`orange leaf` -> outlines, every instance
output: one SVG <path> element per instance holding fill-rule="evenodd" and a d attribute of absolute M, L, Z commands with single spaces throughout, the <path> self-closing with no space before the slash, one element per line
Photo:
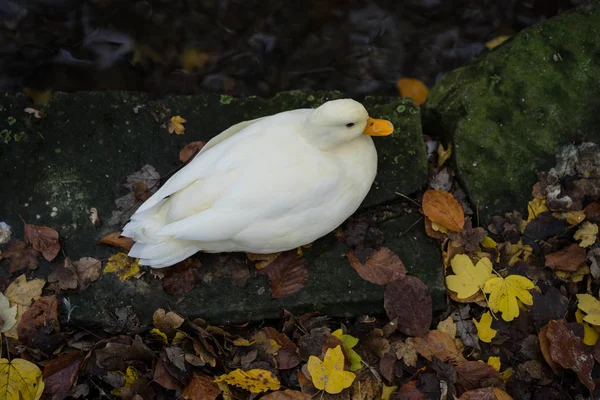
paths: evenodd
<path fill-rule="evenodd" d="M 449 362 L 456 365 L 466 361 L 461 352 L 457 347 L 454 339 L 447 333 L 436 330 L 431 330 L 428 333 L 421 337 L 416 337 L 412 339 L 418 353 L 422 355 L 425 359 L 431 360 L 434 355 L 443 362 Z"/>
<path fill-rule="evenodd" d="M 402 78 L 397 81 L 397 86 L 401 96 L 411 98 L 416 105 L 420 105 L 425 102 L 428 96 L 429 90 L 425 84 L 421 81 L 417 79 L 411 78 Z"/>
<path fill-rule="evenodd" d="M 380 285 L 385 285 L 405 275 L 407 271 L 399 257 L 393 251 L 385 247 L 373 251 L 372 255 L 368 258 L 363 265 L 351 249 L 346 255 L 351 265 L 362 278 L 370 282 Z"/>
<path fill-rule="evenodd" d="M 208 376 L 200 373 L 194 372 L 191 379 L 182 391 L 182 397 L 187 400 L 214 400 L 219 396 L 220 392 L 218 385 Z"/>
<path fill-rule="evenodd" d="M 267 275 L 270 281 L 270 290 L 273 298 L 280 298 L 289 296 L 297 292 L 303 288 L 308 281 L 308 273 L 307 262 L 305 258 L 298 254 L 296 250 L 291 250 L 282 253 L 272 262 L 267 267 L 260 271 L 261 274 Z"/>
<path fill-rule="evenodd" d="M 130 238 L 121 236 L 119 232 L 114 232 L 107 235 L 102 238 L 98 243 L 103 244 L 114 247 L 120 248 L 124 250 L 129 251 L 135 242 Z"/>
<path fill-rule="evenodd" d="M 197 153 L 200 152 L 206 143 L 207 142 L 201 141 L 193 141 L 195 142 L 188 143 L 185 147 L 180 150 L 179 154 L 179 158 L 181 162 L 187 163 L 192 160 Z"/>
<path fill-rule="evenodd" d="M 431 221 L 441 225 L 451 231 L 458 232 L 462 231 L 464 224 L 464 213 L 462 207 L 454 197 L 448 192 L 440 190 L 427 190 L 423 196 L 422 204 L 424 213 Z"/>
<path fill-rule="evenodd" d="M 31 243 L 34 249 L 42 253 L 44 257 L 47 261 L 52 261 L 58 254 L 60 250 L 59 236 L 58 232 L 51 228 L 43 226 L 30 225 L 25 223 L 24 226 L 24 234 L 26 243 Z"/>

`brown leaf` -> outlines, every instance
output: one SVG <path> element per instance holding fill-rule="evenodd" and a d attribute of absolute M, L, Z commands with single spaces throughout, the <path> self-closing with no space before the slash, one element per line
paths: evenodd
<path fill-rule="evenodd" d="M 60 250 L 59 235 L 55 230 L 48 227 L 25 224 L 24 225 L 24 235 L 26 243 L 31 243 L 34 249 L 42 253 L 42 254 L 47 261 L 52 261 L 58 254 Z"/>
<path fill-rule="evenodd" d="M 201 149 L 205 146 L 206 142 L 202 141 L 195 141 L 187 144 L 179 153 L 179 158 L 183 163 L 187 163 L 192 160 L 195 155 L 200 152 Z"/>
<path fill-rule="evenodd" d="M 355 217 L 351 217 L 344 225 L 343 235 L 348 246 L 355 251 L 355 256 L 364 264 L 371 253 L 373 248 L 378 248 L 382 246 L 384 238 L 383 231 L 376 226 L 375 225 L 375 220 L 365 215 L 363 216 Z"/>
<path fill-rule="evenodd" d="M 308 267 L 306 259 L 295 250 L 291 250 L 282 253 L 271 263 L 267 267 L 260 271 L 261 274 L 267 275 L 270 281 L 270 290 L 273 298 L 280 298 L 289 296 L 297 292 L 303 288 L 308 281 Z"/>
<path fill-rule="evenodd" d="M 490 386 L 504 387 L 504 383 L 501 374 L 492 367 L 481 361 L 465 361 L 456 366 L 457 379 L 456 384 L 457 391 L 460 393 L 466 391 L 477 389 Z"/>
<path fill-rule="evenodd" d="M 153 380 L 163 387 L 169 390 L 181 390 L 181 385 L 177 379 L 176 379 L 170 374 L 165 366 L 165 361 L 162 360 L 162 358 L 159 358 L 154 369 L 153 376 Z"/>
<path fill-rule="evenodd" d="M 451 240 L 454 247 L 463 247 L 467 252 L 471 252 L 476 250 L 483 239 L 487 236 L 487 232 L 481 227 L 473 228 L 471 220 L 468 216 L 465 220 L 465 224 L 462 231 L 458 233 L 454 232 L 450 232 L 448 235 Z"/>
<path fill-rule="evenodd" d="M 162 282 L 163 289 L 166 293 L 174 295 L 180 295 L 188 293 L 196 287 L 201 281 L 201 264 L 199 260 L 194 258 L 189 258 L 173 266 L 163 269 L 164 275 Z"/>
<path fill-rule="evenodd" d="M 423 337 L 417 337 L 410 339 L 414 344 L 416 349 L 419 354 L 431 362 L 432 357 L 436 357 L 445 363 L 450 363 L 457 365 L 465 361 L 466 361 L 461 352 L 457 347 L 455 341 L 448 333 L 437 330 L 428 331 Z"/>
<path fill-rule="evenodd" d="M 378 285 L 385 285 L 406 275 L 406 269 L 398 256 L 393 251 L 385 247 L 383 247 L 377 250 L 374 250 L 370 257 L 367 259 L 366 263 L 362 263 L 355 255 L 355 250 L 350 250 L 346 255 L 352 266 L 363 279 Z"/>
<path fill-rule="evenodd" d="M 424 214 L 432 221 L 454 232 L 459 232 L 463 229 L 464 223 L 464 213 L 462 208 L 456 199 L 449 192 L 438 190 L 428 190 L 423 194 L 422 204 Z"/>
<path fill-rule="evenodd" d="M 78 285 L 77 272 L 76 274 L 75 268 L 69 258 L 65 258 L 64 262 L 62 263 L 52 265 L 48 277 L 48 283 L 57 282 L 61 290 L 75 289 Z"/>
<path fill-rule="evenodd" d="M 538 338 L 541 352 L 545 360 L 551 368 L 555 374 L 560 375 L 562 371 L 562 367 L 552 360 L 550 353 L 550 342 L 547 336 L 548 325 L 541 328 L 538 334 Z"/>
<path fill-rule="evenodd" d="M 262 397 L 261 396 L 261 400 L 310 400 L 312 397 L 308 394 L 299 391 L 287 389 L 283 391 L 272 392 Z"/>
<path fill-rule="evenodd" d="M 483 388 L 472 390 L 465 392 L 460 396 L 459 400 L 512 400 L 511 396 L 500 388 L 492 387 L 486 387 L 488 388 Z"/>
<path fill-rule="evenodd" d="M 24 241 L 14 240 L 7 249 L 2 252 L 2 257 L 6 258 L 11 260 L 9 267 L 9 272 L 14 273 L 26 269 L 35 270 L 39 267 L 39 262 L 38 258 L 40 253 L 33 248 L 28 246 Z"/>
<path fill-rule="evenodd" d="M 45 386 L 44 395 L 51 395 L 52 400 L 61 400 L 71 395 L 71 389 L 77 378 L 80 369 L 83 363 L 86 354 L 80 351 L 68 353 L 62 354 L 56 358 L 48 362 L 44 367 L 43 374 Z"/>
<path fill-rule="evenodd" d="M 216 279 L 222 279 L 230 281 L 234 286 L 243 287 L 245 286 L 246 282 L 250 277 L 250 272 L 246 260 L 242 260 L 239 256 L 233 253 L 219 253 L 213 257 L 213 269 L 212 267 L 213 274 Z"/>
<path fill-rule="evenodd" d="M 276 252 L 278 253 L 260 254 L 250 253 L 246 253 L 248 259 L 254 262 L 256 270 L 261 270 L 265 268 L 279 256 L 282 252 Z"/>
<path fill-rule="evenodd" d="M 56 335 L 60 330 L 58 316 L 58 302 L 55 296 L 48 296 L 44 297 L 40 297 L 23 315 L 17 327 L 17 331 L 20 342 L 25 344 L 29 347 L 39 349 L 45 352 L 51 352 L 57 347 L 58 343 Z"/>
<path fill-rule="evenodd" d="M 586 249 L 579 246 L 576 242 L 558 251 L 545 256 L 545 265 L 550 268 L 570 272 L 574 272 L 578 270 L 580 266 L 586 262 Z"/>
<path fill-rule="evenodd" d="M 129 252 L 131 248 L 135 242 L 130 238 L 121 236 L 120 233 L 122 232 L 114 232 L 107 235 L 102 238 L 98 243 L 103 244 L 114 247 L 120 248 Z"/>
<path fill-rule="evenodd" d="M 100 260 L 90 257 L 82 257 L 80 260 L 72 262 L 78 277 L 78 284 L 77 289 L 80 291 L 84 290 L 88 287 L 90 283 L 99 279 L 102 273 L 102 268 Z"/>
<path fill-rule="evenodd" d="M 271 327 L 267 327 L 262 329 L 268 339 L 274 341 L 280 347 L 276 353 L 275 358 L 277 361 L 277 365 L 278 369 L 290 369 L 296 367 L 300 362 L 300 358 L 297 353 L 297 347 L 295 343 L 290 340 L 286 334 L 278 331 Z"/>
<path fill-rule="evenodd" d="M 418 278 L 411 276 L 405 276 L 389 284 L 385 287 L 384 296 L 384 307 L 390 320 L 397 320 L 397 329 L 405 335 L 414 336 L 422 336 L 428 331 L 432 321 L 432 301 L 428 287 Z"/>
<path fill-rule="evenodd" d="M 182 325 L 185 320 L 181 316 L 174 312 L 170 311 L 166 313 L 164 309 L 157 309 L 153 315 L 153 322 L 155 327 L 165 334 L 170 337 L 176 334 L 176 329 Z"/>
<path fill-rule="evenodd" d="M 190 380 L 183 390 L 182 393 L 182 397 L 187 400 L 215 400 L 221 392 L 218 386 L 211 377 L 194 371 Z"/>
<path fill-rule="evenodd" d="M 97 280 L 101 274 L 101 262 L 95 258 L 89 257 L 82 257 L 79 261 L 73 262 L 68 258 L 65 258 L 64 262 L 60 264 L 52 264 L 48 278 L 48 282 L 57 282 L 61 290 L 76 289 L 81 291 L 87 288 L 91 282 Z"/>
<path fill-rule="evenodd" d="M 584 208 L 585 216 L 586 220 L 593 223 L 597 223 L 596 224 L 600 223 L 600 203 L 598 202 L 593 202 L 588 205 Z"/>
<path fill-rule="evenodd" d="M 427 396 L 417 388 L 417 382 L 413 380 L 405 384 L 400 387 L 395 398 L 405 400 L 427 400 Z"/>
<path fill-rule="evenodd" d="M 588 387 L 590 391 L 594 391 L 595 385 L 593 378 L 592 380 L 591 372 L 594 365 L 594 359 L 590 351 L 587 350 L 583 343 L 581 338 L 577 337 L 563 319 L 556 321 L 551 321 L 547 326 L 546 336 L 549 342 L 549 352 L 552 360 L 560 365 L 564 368 L 570 369 L 576 372 L 581 382 Z"/>

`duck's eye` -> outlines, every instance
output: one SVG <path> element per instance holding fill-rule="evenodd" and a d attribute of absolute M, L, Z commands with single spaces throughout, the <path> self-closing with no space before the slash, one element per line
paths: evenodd
<path fill-rule="evenodd" d="M 356 124 L 352 123 L 347 123 L 346 126 L 347 127 L 349 128 L 354 126 Z"/>

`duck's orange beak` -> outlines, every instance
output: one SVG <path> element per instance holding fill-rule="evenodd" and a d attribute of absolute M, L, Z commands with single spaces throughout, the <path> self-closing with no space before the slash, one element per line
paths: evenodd
<path fill-rule="evenodd" d="M 392 134 L 394 130 L 393 124 L 389 121 L 381 119 L 369 118 L 363 134 L 371 136 L 387 136 Z"/>

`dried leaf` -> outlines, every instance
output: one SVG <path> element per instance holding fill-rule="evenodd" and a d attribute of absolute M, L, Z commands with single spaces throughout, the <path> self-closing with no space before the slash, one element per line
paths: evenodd
<path fill-rule="evenodd" d="M 267 275 L 270 281 L 270 290 L 273 298 L 281 298 L 289 296 L 297 292 L 303 288 L 308 281 L 308 267 L 306 259 L 295 250 L 291 250 L 282 253 L 271 263 L 267 267 L 260 271 L 261 274 Z"/>
<path fill-rule="evenodd" d="M 26 360 L 18 358 L 10 360 L 2 358 L 0 360 L 0 398 L 7 400 L 38 400 L 41 396 L 45 386 L 42 377 L 42 373 L 36 365 Z"/>
<path fill-rule="evenodd" d="M 9 271 L 11 274 L 26 269 L 35 270 L 39 267 L 39 262 L 38 258 L 40 253 L 33 248 L 28 246 L 24 241 L 14 240 L 7 249 L 2 252 L 2 257 L 11 260 L 9 267 Z"/>
<path fill-rule="evenodd" d="M 501 374 L 489 365 L 481 361 L 465 361 L 456 366 L 456 372 L 457 374 L 456 387 L 459 393 L 463 391 L 473 390 L 491 386 L 496 386 L 503 387 L 504 383 Z"/>
<path fill-rule="evenodd" d="M 493 276 L 492 271 L 492 262 L 486 257 L 481 258 L 475 266 L 467 255 L 459 254 L 452 259 L 451 263 L 452 269 L 455 275 L 446 275 L 446 284 L 449 289 L 457 293 L 458 299 L 466 299 L 476 294 L 483 288 L 485 283 Z"/>
<path fill-rule="evenodd" d="M 24 235 L 26 243 L 31 243 L 34 249 L 42 253 L 42 254 L 47 261 L 52 261 L 58 254 L 60 250 L 59 235 L 55 230 L 48 227 L 24 224 Z"/>
<path fill-rule="evenodd" d="M 437 165 L 439 169 L 448 159 L 449 159 L 452 153 L 452 144 L 450 141 L 447 148 L 444 148 L 443 144 L 439 143 L 437 152 L 438 156 L 438 161 Z"/>
<path fill-rule="evenodd" d="M 16 305 L 10 306 L 9 299 L 0 292 L 0 332 L 6 332 L 10 330 L 17 322 L 17 318 L 16 320 L 18 310 Z"/>
<path fill-rule="evenodd" d="M 176 331 L 183 323 L 185 321 L 183 317 L 172 311 L 167 312 L 163 309 L 157 309 L 153 315 L 153 322 L 155 327 L 169 336 L 175 335 Z"/>
<path fill-rule="evenodd" d="M 456 337 L 457 329 L 456 325 L 454 321 L 451 316 L 449 316 L 444 320 L 439 322 L 437 328 L 438 331 L 444 332 L 450 335 L 453 339 Z"/>
<path fill-rule="evenodd" d="M 58 345 L 55 335 L 60 331 L 58 316 L 58 302 L 55 296 L 41 297 L 24 312 L 17 326 L 17 332 L 20 342 L 31 348 L 39 349 L 47 353 L 52 352 Z"/>
<path fill-rule="evenodd" d="M 454 232 L 459 232 L 463 229 L 464 223 L 464 213 L 462 208 L 459 203 L 449 192 L 437 190 L 427 190 L 423 196 L 422 204 L 424 213 L 431 221 L 440 225 Z"/>
<path fill-rule="evenodd" d="M 581 226 L 575 233 L 573 238 L 576 240 L 580 240 L 579 247 L 588 247 L 594 244 L 596 240 L 598 232 L 598 225 L 585 221 Z"/>
<path fill-rule="evenodd" d="M 427 332 L 432 322 L 432 301 L 429 289 L 420 279 L 412 276 L 406 276 L 387 285 L 384 292 L 384 307 L 390 320 L 397 320 L 397 329 L 405 335 L 414 336 L 421 336 Z"/>
<path fill-rule="evenodd" d="M 425 84 L 421 80 L 413 78 L 400 78 L 397 82 L 397 87 L 401 96 L 411 98 L 416 106 L 423 104 L 426 100 L 428 96 L 429 90 Z"/>
<path fill-rule="evenodd" d="M 552 360 L 560 365 L 564 368 L 570 369 L 576 372 L 581 382 L 588 387 L 590 391 L 594 390 L 595 384 L 591 374 L 594 363 L 594 359 L 591 353 L 585 347 L 581 339 L 574 334 L 572 330 L 571 331 L 563 319 L 558 321 L 551 321 L 548 325 L 546 336 L 549 342 L 549 352 Z"/>
<path fill-rule="evenodd" d="M 76 274 L 75 268 L 69 258 L 65 258 L 64 263 L 57 264 L 53 264 L 48 275 L 48 283 L 57 282 L 61 290 L 76 289 L 78 285 L 77 272 Z"/>
<path fill-rule="evenodd" d="M 492 278 L 485 282 L 483 291 L 490 294 L 488 301 L 490 307 L 493 311 L 502 313 L 502 318 L 506 321 L 511 321 L 519 315 L 519 300 L 522 304 L 529 305 L 533 305 L 533 298 L 529 291 L 534 288 L 534 284 L 528 279 L 519 275 L 510 275 L 505 278 L 500 277 Z"/>
<path fill-rule="evenodd" d="M 405 275 L 407 271 L 399 257 L 391 250 L 385 247 L 381 247 L 380 249 L 374 250 L 370 257 L 367 259 L 366 263 L 362 263 L 355 255 L 355 250 L 350 250 L 346 255 L 352 266 L 362 278 L 370 282 L 380 285 L 385 285 Z"/>
<path fill-rule="evenodd" d="M 202 149 L 205 146 L 206 142 L 202 141 L 193 141 L 195 142 L 188 143 L 185 147 L 180 150 L 179 154 L 179 158 L 183 163 L 187 163 L 193 159 Z"/>
<path fill-rule="evenodd" d="M 81 291 L 85 290 L 91 283 L 99 279 L 101 275 L 102 270 L 101 261 L 92 257 L 81 257 L 78 261 L 74 261 L 73 265 L 77 274 L 78 284 L 77 289 Z"/>
<path fill-rule="evenodd" d="M 188 383 L 182 391 L 182 397 L 187 400 L 215 400 L 219 396 L 220 392 L 218 385 L 214 382 L 212 378 L 206 375 L 200 373 L 194 372 Z"/>
<path fill-rule="evenodd" d="M 180 116 L 178 115 L 170 118 L 170 120 L 168 128 L 168 132 L 172 134 L 173 132 L 177 135 L 183 135 L 185 131 L 185 128 L 183 124 L 187 122 L 188 121 L 184 119 Z"/>
<path fill-rule="evenodd" d="M 134 242 L 131 238 L 125 237 L 120 235 L 120 232 L 114 232 L 107 235 L 102 238 L 98 243 L 103 244 L 114 247 L 120 248 L 128 252 L 130 251 L 132 246 L 133 246 Z"/>
<path fill-rule="evenodd" d="M 79 371 L 83 363 L 86 354 L 78 350 L 74 352 L 61 354 L 57 358 L 53 359 L 45 365 L 43 373 L 45 386 L 44 394 L 51 395 L 53 399 L 62 399 L 71 395 L 71 391 L 74 383 L 76 382 Z"/>
<path fill-rule="evenodd" d="M 350 387 L 356 376 L 353 372 L 344 371 L 344 355 L 339 345 L 332 349 L 328 349 L 326 353 L 323 361 L 314 356 L 310 356 L 307 366 L 314 386 L 319 390 L 323 390 L 330 394 L 336 394 L 341 392 L 346 388 Z"/>
<path fill-rule="evenodd" d="M 570 272 L 574 272 L 578 270 L 580 266 L 586 262 L 586 250 L 578 245 L 574 243 L 558 251 L 545 256 L 545 266 L 554 269 Z"/>
<path fill-rule="evenodd" d="M 250 272 L 246 260 L 241 259 L 236 253 L 219 253 L 213 257 L 212 267 L 213 274 L 216 279 L 223 279 L 231 282 L 234 286 L 243 287 L 245 286 L 247 281 L 250 277 Z"/>
<path fill-rule="evenodd" d="M 188 293 L 201 283 L 201 270 L 202 266 L 199 260 L 195 258 L 189 258 L 170 267 L 163 269 L 164 275 L 162 282 L 163 289 L 166 293 L 174 295 L 182 295 Z"/>
<path fill-rule="evenodd" d="M 109 258 L 106 265 L 104 269 L 104 273 L 116 273 L 119 280 L 126 280 L 132 277 L 136 277 L 140 273 L 139 260 L 131 258 L 126 254 L 122 252 L 118 252 L 120 253 L 115 254 Z"/>
<path fill-rule="evenodd" d="M 308 394 L 298 391 L 287 389 L 283 391 L 272 392 L 262 397 L 261 396 L 261 400 L 311 400 L 312 397 Z"/>
<path fill-rule="evenodd" d="M 271 390 L 278 390 L 280 387 L 280 383 L 277 377 L 270 371 L 261 369 L 253 369 L 246 371 L 237 368 L 236 370 L 232 371 L 227 374 L 222 375 L 214 379 L 215 383 L 223 382 L 228 384 L 237 386 L 252 393 L 259 393 Z"/>
<path fill-rule="evenodd" d="M 465 392 L 460 396 L 458 400 L 512 400 L 514 399 L 503 390 L 499 388 L 495 387 L 486 387 L 488 388 L 483 388 L 472 390 Z"/>
<path fill-rule="evenodd" d="M 430 361 L 435 357 L 446 363 L 447 362 L 457 365 L 467 360 L 462 355 L 461 351 L 457 348 L 455 340 L 448 335 L 447 333 L 436 330 L 431 330 L 421 337 L 418 337 L 411 339 L 418 353 L 425 358 Z"/>

